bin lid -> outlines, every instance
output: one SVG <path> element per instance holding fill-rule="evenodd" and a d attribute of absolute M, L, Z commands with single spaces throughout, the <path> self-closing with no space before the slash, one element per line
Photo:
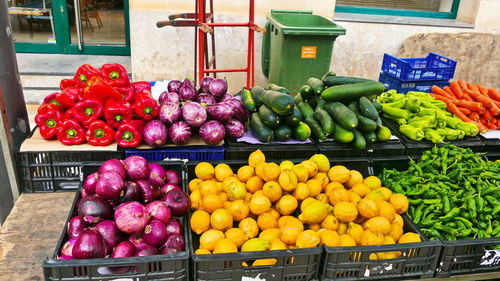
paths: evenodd
<path fill-rule="evenodd" d="M 276 10 L 271 10 L 271 13 L 267 15 L 267 19 L 275 25 L 279 29 L 281 33 L 289 35 L 320 35 L 333 36 L 344 35 L 346 32 L 345 28 L 324 17 L 317 15 L 313 15 L 311 11 L 298 11 Z"/>

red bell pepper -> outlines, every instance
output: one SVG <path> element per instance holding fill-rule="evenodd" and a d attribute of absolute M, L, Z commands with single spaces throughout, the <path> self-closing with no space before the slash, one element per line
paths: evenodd
<path fill-rule="evenodd" d="M 122 97 L 125 101 L 130 102 L 133 100 L 134 95 L 134 91 L 132 87 L 114 87 L 115 90 L 119 92 L 122 96 Z"/>
<path fill-rule="evenodd" d="M 147 98 L 151 99 L 155 100 L 154 99 L 151 92 L 146 90 L 142 90 L 144 91 L 135 92 L 133 98 L 134 99 L 134 103 L 136 103 L 143 99 Z"/>
<path fill-rule="evenodd" d="M 49 103 L 57 105 L 62 105 L 57 101 L 56 97 L 59 93 L 60 92 L 55 92 L 51 94 L 46 96 L 44 99 L 43 103 L 45 104 L 49 104 Z"/>
<path fill-rule="evenodd" d="M 137 82 L 131 83 L 131 85 L 134 90 L 134 92 L 141 92 L 144 90 L 151 91 L 152 86 L 150 82 L 144 81 L 139 81 Z"/>
<path fill-rule="evenodd" d="M 101 69 L 101 74 L 105 81 L 110 85 L 114 87 L 125 87 L 130 85 L 130 82 L 127 71 L 121 64 L 115 63 L 111 63 L 113 64 L 106 64 L 102 65 Z"/>
<path fill-rule="evenodd" d="M 43 114 L 52 111 L 57 111 L 61 112 L 62 110 L 63 109 L 59 106 L 54 104 L 50 104 L 51 103 L 47 104 L 43 104 L 38 107 L 37 112 L 39 114 Z"/>
<path fill-rule="evenodd" d="M 159 110 L 160 108 L 156 100 L 148 98 L 144 98 L 140 99 L 133 105 L 134 111 L 137 115 L 139 117 L 147 121 L 151 120 L 155 118 L 159 115 Z"/>
<path fill-rule="evenodd" d="M 74 117 L 74 108 L 71 108 L 69 109 L 64 113 L 63 118 L 66 119 L 73 119 Z"/>
<path fill-rule="evenodd" d="M 110 144 L 114 141 L 115 137 L 115 133 L 113 129 L 107 124 L 101 120 L 94 120 L 89 126 L 86 133 L 86 139 L 89 144 L 96 146 L 105 146 Z"/>
<path fill-rule="evenodd" d="M 122 95 L 105 82 L 101 77 L 93 76 L 89 81 L 86 86 L 84 90 L 84 99 L 88 99 L 97 100 L 101 101 L 103 104 L 108 98 L 122 99 Z"/>
<path fill-rule="evenodd" d="M 82 123 L 84 127 L 88 127 L 92 122 L 98 119 L 102 116 L 103 112 L 103 106 L 101 102 L 96 100 L 85 100 L 77 103 L 74 107 L 74 111 L 73 115 L 76 120 Z"/>
<path fill-rule="evenodd" d="M 142 128 L 138 127 L 136 123 L 134 122 L 127 122 L 122 124 L 121 124 L 117 131 L 115 135 L 115 139 L 119 146 L 124 147 L 137 147 L 142 141 Z M 134 121 L 136 120 L 131 120 Z"/>
<path fill-rule="evenodd" d="M 40 113 L 35 116 L 35 122 L 40 129 L 40 133 L 43 138 L 47 140 L 52 139 L 56 135 L 63 120 L 63 115 L 57 110 L 51 110 L 53 111 L 48 111 L 44 113 Z"/>
<path fill-rule="evenodd" d="M 112 128 L 117 129 L 123 122 L 127 122 L 131 120 L 133 116 L 133 112 L 131 107 L 129 103 L 123 100 L 112 99 L 108 99 L 105 104 L 104 109 L 104 117 L 106 121 Z"/>
<path fill-rule="evenodd" d="M 77 82 L 73 79 L 62 79 L 59 86 L 61 90 L 64 90 L 65 88 L 74 87 L 78 87 L 78 86 Z"/>
<path fill-rule="evenodd" d="M 85 141 L 85 131 L 78 122 L 72 119 L 66 119 L 61 125 L 57 133 L 57 137 L 59 141 L 65 145 L 74 145 L 79 144 Z"/>
<path fill-rule="evenodd" d="M 84 87 L 87 82 L 91 80 L 92 77 L 99 76 L 101 75 L 100 70 L 96 68 L 91 65 L 87 64 L 82 64 L 77 70 L 75 74 L 73 79 L 80 87 Z"/>
<path fill-rule="evenodd" d="M 78 93 L 80 89 L 79 88 L 69 87 L 71 88 L 66 88 L 60 93 L 56 96 L 56 101 L 60 103 L 63 107 L 67 108 L 71 108 L 75 106 L 75 105 L 78 100 Z"/>

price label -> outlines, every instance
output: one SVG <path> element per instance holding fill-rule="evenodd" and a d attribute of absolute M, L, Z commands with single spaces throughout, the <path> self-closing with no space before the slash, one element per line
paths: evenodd
<path fill-rule="evenodd" d="M 316 58 L 317 54 L 317 46 L 302 46 L 301 51 L 301 58 L 312 58 L 312 59 Z"/>

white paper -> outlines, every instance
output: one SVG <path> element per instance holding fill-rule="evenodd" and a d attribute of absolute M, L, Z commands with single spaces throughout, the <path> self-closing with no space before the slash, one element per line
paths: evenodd
<path fill-rule="evenodd" d="M 489 139 L 500 139 L 500 130 L 491 130 L 489 131 L 481 134 L 484 138 Z"/>
<path fill-rule="evenodd" d="M 485 255 L 481 258 L 481 262 L 480 265 L 483 266 L 496 266 L 500 265 L 500 250 L 487 250 L 489 251 L 485 251 Z"/>
<path fill-rule="evenodd" d="M 393 135 L 392 134 L 389 140 L 399 140 L 399 138 Z"/>

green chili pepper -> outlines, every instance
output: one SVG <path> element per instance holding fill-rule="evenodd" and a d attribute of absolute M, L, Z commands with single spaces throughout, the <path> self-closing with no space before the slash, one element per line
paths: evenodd
<path fill-rule="evenodd" d="M 474 198 L 468 198 L 466 202 L 467 202 L 467 206 L 470 216 L 473 218 L 477 216 L 477 211 L 476 202 Z"/>
<path fill-rule="evenodd" d="M 456 219 L 455 220 L 461 221 L 461 222 L 465 224 L 467 228 L 471 228 L 473 227 L 473 223 L 466 219 L 462 217 L 458 216 L 454 218 Z"/>
<path fill-rule="evenodd" d="M 483 210 L 484 206 L 484 200 L 481 196 L 477 196 L 476 198 L 475 196 L 475 200 L 474 198 L 476 204 L 477 210 L 480 214 Z"/>
<path fill-rule="evenodd" d="M 500 225 L 497 225 L 492 231 L 491 235 L 494 237 L 500 237 Z"/>
<path fill-rule="evenodd" d="M 437 204 L 441 202 L 441 199 L 424 199 L 423 202 L 425 204 L 433 204 L 431 205 Z"/>
<path fill-rule="evenodd" d="M 422 204 L 416 209 L 415 214 L 413 217 L 413 220 L 415 224 L 418 224 L 420 220 L 422 213 L 422 212 L 424 205 Z"/>
<path fill-rule="evenodd" d="M 443 195 L 442 199 L 443 203 L 443 213 L 447 214 L 447 213 L 451 211 L 451 208 L 450 201 L 447 195 Z"/>
<path fill-rule="evenodd" d="M 440 221 L 445 221 L 443 222 L 449 221 L 453 219 L 458 216 L 460 212 L 460 208 L 458 207 L 454 207 L 444 216 L 442 216 L 438 218 Z"/>

